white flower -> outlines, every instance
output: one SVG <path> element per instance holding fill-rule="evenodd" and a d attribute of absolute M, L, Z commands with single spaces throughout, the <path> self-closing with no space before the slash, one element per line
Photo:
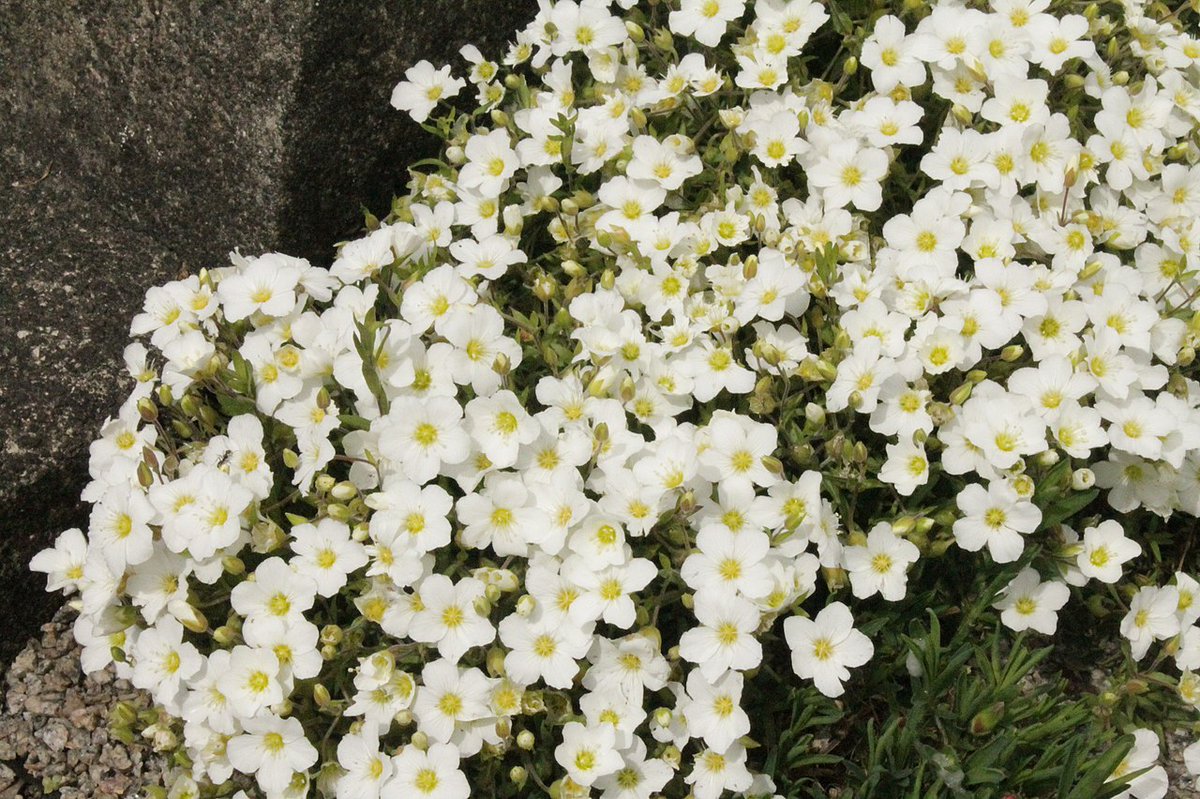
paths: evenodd
<path fill-rule="evenodd" d="M 745 670 L 756 667 L 762 660 L 762 645 L 754 636 L 760 620 L 760 612 L 751 602 L 732 593 L 703 592 L 695 595 L 694 612 L 700 625 L 685 631 L 680 639 L 679 650 L 681 658 L 698 665 L 698 669 L 708 680 L 715 680 L 728 669 Z"/>
<path fill-rule="evenodd" d="M 416 483 L 422 485 L 433 479 L 445 465 L 461 463 L 469 454 L 469 437 L 459 423 L 463 415 L 462 407 L 450 398 L 432 397 L 422 400 L 404 397 L 396 400 L 386 416 L 377 422 L 381 454 L 392 460 L 402 468 L 406 477 Z"/>
<path fill-rule="evenodd" d="M 671 191 L 679 189 L 685 181 L 701 172 L 701 160 L 694 152 L 694 144 L 684 136 L 673 136 L 662 142 L 652 136 L 638 136 L 632 143 L 632 159 L 626 169 L 626 176 L 632 180 L 653 181 L 666 190 Z"/>
<path fill-rule="evenodd" d="M 542 679 L 548 686 L 564 689 L 571 685 L 578 671 L 578 660 L 584 656 L 591 643 L 590 624 L 582 627 L 574 624 L 564 624 L 562 618 L 546 612 L 534 621 L 512 614 L 499 623 L 500 640 L 509 650 L 505 657 L 506 670 L 513 679 L 528 685 Z"/>
<path fill-rule="evenodd" d="M 515 464 L 521 446 L 532 443 L 539 436 L 540 428 L 524 409 L 516 396 L 511 391 L 501 390 L 488 397 L 477 397 L 468 403 L 465 410 L 466 422 L 474 443 L 496 468 L 505 468 Z"/>
<path fill-rule="evenodd" d="M 222 279 L 217 288 L 217 293 L 225 319 L 232 322 L 242 320 L 256 313 L 273 317 L 284 316 L 292 311 L 297 301 L 296 290 L 303 271 L 310 267 L 307 261 L 276 253 L 272 253 L 249 261 L 243 269 Z"/>
<path fill-rule="evenodd" d="M 418 588 L 422 607 L 415 616 L 409 628 L 409 636 L 416 641 L 435 645 L 440 656 L 452 662 L 458 662 L 469 649 L 490 643 L 495 637 L 495 630 L 487 618 L 476 610 L 475 604 L 484 597 L 485 585 L 474 578 L 465 578 L 456 584 L 442 574 L 433 574 L 423 581 Z"/>
<path fill-rule="evenodd" d="M 488 716 L 487 706 L 490 687 L 487 679 L 480 670 L 474 668 L 461 670 L 449 660 L 441 659 L 425 665 L 421 675 L 421 685 L 418 689 L 414 709 L 419 729 L 425 732 L 435 741 L 443 743 L 449 742 L 464 725 Z"/>
<path fill-rule="evenodd" d="M 741 17 L 744 12 L 745 0 L 683 0 L 680 9 L 671 11 L 669 18 L 669 25 L 672 32 L 684 36 L 692 36 L 698 43 L 711 47 L 718 45 L 726 30 L 728 23 Z"/>
<path fill-rule="evenodd" d="M 889 523 L 881 522 L 873 527 L 867 536 L 865 545 L 847 547 L 843 552 L 845 567 L 849 575 L 854 596 L 858 598 L 865 598 L 880 593 L 887 601 L 900 601 L 906 594 L 907 568 L 919 558 L 919 551 L 914 544 L 896 535 Z"/>
<path fill-rule="evenodd" d="M 687 688 L 689 701 L 684 711 L 689 733 L 695 738 L 702 739 L 709 748 L 721 752 L 726 751 L 733 742 L 750 732 L 751 727 L 749 718 L 741 706 L 743 676 L 735 671 L 727 671 L 714 682 L 710 682 L 696 669 L 688 675 Z"/>
<path fill-rule="evenodd" d="M 696 754 L 692 770 L 685 779 L 685 783 L 692 786 L 692 791 L 698 799 L 716 799 L 727 791 L 743 792 L 752 785 L 753 779 L 746 765 L 746 752 L 744 746 L 734 743 L 726 750 L 707 749 Z"/>
<path fill-rule="evenodd" d="M 1160 756 L 1160 742 L 1157 734 L 1149 729 L 1138 729 L 1133 731 L 1134 746 L 1109 777 L 1108 781 L 1120 778 L 1134 772 L 1147 770 L 1129 782 L 1125 790 L 1115 795 L 1116 799 L 1161 799 L 1166 796 L 1168 789 L 1168 776 L 1165 768 L 1157 764 Z"/>
<path fill-rule="evenodd" d="M 721 480 L 744 481 L 763 487 L 770 487 L 778 481 L 778 476 L 767 468 L 764 459 L 773 456 L 777 441 L 777 432 L 771 425 L 754 422 L 751 418 L 723 411 L 717 411 L 705 429 L 705 448 L 700 454 L 700 474 L 706 478 L 715 481 Z"/>
<path fill-rule="evenodd" d="M 392 777 L 387 783 L 384 795 L 391 796 L 393 791 L 400 796 L 436 799 L 467 799 L 471 794 L 471 789 L 466 777 L 459 768 L 460 752 L 455 746 L 443 743 L 435 743 L 423 751 L 412 745 L 405 746 L 392 759 Z"/>
<path fill-rule="evenodd" d="M 898 85 L 909 87 L 920 85 L 926 80 L 926 68 L 914 52 L 916 41 L 906 35 L 904 26 L 900 19 L 892 15 L 885 15 L 876 20 L 873 32 L 863 44 L 860 60 L 864 66 L 871 70 L 872 82 L 877 92 L 888 93 Z"/>
<path fill-rule="evenodd" d="M 537 496 L 517 477 L 508 472 L 487 476 L 482 492 L 469 494 L 457 502 L 458 519 L 465 527 L 461 534 L 463 546 L 479 549 L 490 547 L 499 555 L 527 557 L 531 546 L 540 544 L 550 532 L 547 515 L 537 504 Z"/>
<path fill-rule="evenodd" d="M 880 480 L 892 484 L 900 495 L 909 496 L 920 486 L 928 482 L 929 476 L 929 460 L 924 447 L 910 438 L 903 438 L 897 443 L 884 446 L 887 458 L 878 475 Z"/>
<path fill-rule="evenodd" d="M 328 518 L 323 518 L 316 525 L 308 524 L 294 526 L 291 530 L 291 548 L 298 555 L 290 563 L 297 573 L 311 578 L 317 583 L 317 594 L 327 597 L 334 595 L 346 584 L 349 574 L 367 565 L 368 557 L 362 545 L 352 540 L 347 524 Z"/>
<path fill-rule="evenodd" d="M 673 768 L 660 758 L 647 758 L 646 744 L 639 738 L 634 738 L 632 746 L 620 752 L 623 762 L 622 767 L 613 773 L 597 779 L 593 786 L 602 791 L 604 796 L 614 799 L 649 799 L 662 790 L 674 775 Z"/>
<path fill-rule="evenodd" d="M 761 598 L 770 588 L 767 566 L 765 559 L 770 548 L 770 539 L 765 533 L 754 530 L 734 532 L 713 527 L 702 529 L 696 540 L 697 551 L 687 557 L 680 569 L 680 574 L 686 583 L 700 594 L 738 592 L 750 598 Z"/>
<path fill-rule="evenodd" d="M 259 785 L 266 793 L 275 794 L 283 792 L 297 772 L 304 772 L 318 761 L 318 751 L 306 738 L 300 722 L 297 718 L 282 719 L 270 713 L 245 719 L 243 733 L 230 739 L 226 746 L 227 755 L 232 766 L 244 774 L 256 776 Z"/>
<path fill-rule="evenodd" d="M 345 771 L 337 779 L 337 799 L 379 799 L 382 788 L 389 783 L 393 768 L 392 759 L 381 753 L 378 737 L 370 732 L 365 730 L 342 738 L 337 747 L 338 764 Z"/>
<path fill-rule="evenodd" d="M 183 683 L 196 675 L 205 662 L 193 644 L 183 641 L 183 627 L 175 618 L 167 617 L 159 620 L 155 626 L 142 632 L 138 637 L 132 653 L 134 664 L 132 681 L 135 686 L 152 692 L 156 701 L 165 706 L 174 707 Z"/>
<path fill-rule="evenodd" d="M 475 190 L 486 196 L 498 196 L 518 169 L 519 160 L 511 145 L 511 138 L 506 130 L 496 129 L 487 134 L 477 134 L 469 138 L 464 149 L 467 162 L 459 171 L 458 184 L 463 188 Z"/>
<path fill-rule="evenodd" d="M 1007 563 L 1018 559 L 1024 547 L 1023 536 L 1036 530 L 1042 519 L 1041 511 L 1031 502 L 1020 497 L 1007 481 L 997 480 L 989 483 L 987 488 L 977 484 L 970 484 L 959 493 L 956 502 L 964 517 L 953 522 L 953 534 L 959 546 L 969 551 L 977 551 L 986 546 L 996 563 Z"/>
<path fill-rule="evenodd" d="M 873 656 L 874 648 L 869 638 L 853 627 L 853 618 L 849 609 L 841 602 L 834 602 L 822 609 L 814 619 L 792 616 L 784 621 L 784 635 L 790 649 L 793 669 L 802 678 L 811 679 L 822 694 L 832 697 L 840 696 L 844 691 L 843 683 L 850 677 L 849 669 L 863 665 Z"/>
<path fill-rule="evenodd" d="M 992 606 L 1001 611 L 1001 621 L 1007 628 L 1017 631 L 1032 629 L 1047 635 L 1053 635 L 1057 627 L 1057 613 L 1069 599 L 1069 589 L 1065 583 L 1054 581 L 1041 582 L 1036 570 L 1026 567 L 1002 590 L 1002 596 Z"/>
<path fill-rule="evenodd" d="M 567 773 L 576 784 L 586 787 L 591 785 L 599 778 L 617 771 L 622 765 L 622 759 L 614 747 L 616 734 L 611 726 L 588 727 L 577 722 L 569 722 L 562 729 L 562 743 L 555 748 L 555 760 Z"/>
<path fill-rule="evenodd" d="M 280 703 L 284 697 L 283 685 L 279 681 L 280 663 L 274 652 L 268 649 L 244 646 L 237 646 L 230 652 L 230 659 L 225 671 L 216 678 L 216 686 L 240 717 L 247 718 L 255 716 L 262 710 Z"/>
<path fill-rule="evenodd" d="M 827 207 L 840 207 L 851 205 L 862 211 L 873 211 L 879 208 L 882 202 L 881 182 L 888 170 L 888 156 L 881 150 L 870 147 L 861 147 L 856 141 L 837 141 L 820 154 L 808 173 L 809 184 L 819 190 Z"/>
<path fill-rule="evenodd" d="M 68 593 L 78 589 L 84 574 L 83 568 L 87 558 L 87 542 L 82 532 L 77 528 L 73 528 L 58 535 L 53 547 L 39 552 L 31 559 L 30 566 L 31 570 L 45 573 L 47 577 L 47 591 L 51 592 L 63 590 Z"/>
<path fill-rule="evenodd" d="M 446 490 L 435 484 L 420 486 L 408 480 L 397 480 L 388 484 L 383 491 L 370 495 L 366 500 L 368 505 L 376 510 L 369 523 L 372 536 L 379 540 L 381 535 L 392 534 L 407 547 L 421 553 L 433 551 L 449 544 L 451 528 L 448 516 L 454 502 Z"/>
<path fill-rule="evenodd" d="M 563 567 L 563 574 L 584 592 L 572 603 L 569 614 L 573 622 L 580 624 L 601 620 L 621 629 L 629 629 L 636 621 L 636 606 L 631 595 L 646 588 L 659 572 L 654 563 L 646 558 L 630 558 L 625 563 L 597 569 L 583 557 L 570 557 Z"/>
<path fill-rule="evenodd" d="M 122 571 L 128 566 L 135 566 L 148 560 L 153 553 L 153 536 L 149 526 L 153 516 L 153 510 L 144 493 L 115 486 L 108 490 L 94 506 L 89 519 L 89 535 L 94 551 L 105 557 L 115 571 Z"/>
<path fill-rule="evenodd" d="M 1141 546 L 1135 541 L 1126 538 L 1120 523 L 1110 519 L 1085 529 L 1082 542 L 1082 550 L 1077 557 L 1077 564 L 1080 572 L 1087 578 L 1093 578 L 1105 583 L 1115 583 L 1121 578 L 1123 564 L 1141 554 Z"/>
<path fill-rule="evenodd" d="M 1120 627 L 1121 634 L 1130 642 L 1133 657 L 1138 660 L 1145 656 L 1151 644 L 1156 640 L 1163 640 L 1177 635 L 1180 631 L 1180 623 L 1176 614 L 1179 594 L 1176 586 L 1167 586 L 1159 588 L 1144 585 L 1134 596 L 1127 614 L 1122 620 Z"/>
<path fill-rule="evenodd" d="M 303 620 L 303 613 L 312 607 L 317 591 L 317 584 L 313 579 L 298 573 L 287 563 L 280 558 L 274 556 L 259 564 L 254 573 L 256 579 L 240 583 L 233 589 L 230 600 L 234 610 L 246 618 L 244 626 L 251 627 L 270 619 L 279 619 L 290 623 Z"/>
<path fill-rule="evenodd" d="M 430 62 L 422 60 L 404 72 L 406 80 L 398 84 L 393 91 L 391 98 L 391 105 L 399 110 L 406 111 L 417 122 L 424 122 L 440 100 L 453 98 L 465 85 L 465 81 L 451 77 L 451 69 L 447 66 L 436 71 Z"/>

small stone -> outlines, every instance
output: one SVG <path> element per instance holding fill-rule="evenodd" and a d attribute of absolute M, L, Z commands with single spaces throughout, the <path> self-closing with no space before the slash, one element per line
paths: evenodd
<path fill-rule="evenodd" d="M 55 752 L 59 752 L 65 749 L 67 745 L 69 736 L 68 730 L 66 726 L 61 724 L 52 724 L 42 729 L 38 734 L 38 738 L 43 741 L 50 750 Z"/>

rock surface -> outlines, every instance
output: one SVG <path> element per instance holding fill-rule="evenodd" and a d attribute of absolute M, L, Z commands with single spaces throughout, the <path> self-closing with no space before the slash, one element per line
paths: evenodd
<path fill-rule="evenodd" d="M 0 474 L 0 599 L 22 611 L 0 615 L 0 664 L 8 661 L 57 603 L 27 571 L 28 558 L 64 528 L 86 524 L 86 511 L 76 499 L 86 477 L 86 446 L 124 394 L 121 357 L 129 324 L 147 286 L 222 261 L 233 246 L 251 252 L 278 249 L 322 261 L 362 223 L 362 206 L 383 212 L 406 179 L 406 165 L 431 153 L 433 142 L 416 125 L 387 106 L 391 88 L 415 61 L 450 62 L 462 43 L 475 42 L 494 55 L 536 8 L 535 0 L 422 0 L 370 5 L 299 0 L 234 1 L 138 0 L 110 2 L 11 0 L 0 6 L 0 182 Z"/>

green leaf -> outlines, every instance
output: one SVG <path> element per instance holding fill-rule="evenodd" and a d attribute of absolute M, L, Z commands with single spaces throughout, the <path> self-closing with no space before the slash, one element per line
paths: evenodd
<path fill-rule="evenodd" d="M 1090 504 L 1099 494 L 1099 489 L 1094 488 L 1087 491 L 1071 494 L 1063 497 L 1052 504 L 1044 511 L 1042 522 L 1038 529 L 1043 530 L 1058 524 L 1074 516 Z"/>
<path fill-rule="evenodd" d="M 1087 765 L 1084 775 L 1066 795 L 1066 799 L 1103 799 L 1121 793 L 1125 784 L 1135 775 L 1129 775 L 1105 785 L 1112 773 L 1127 755 L 1134 745 L 1133 735 L 1125 735 L 1120 738 L 1105 752 Z"/>

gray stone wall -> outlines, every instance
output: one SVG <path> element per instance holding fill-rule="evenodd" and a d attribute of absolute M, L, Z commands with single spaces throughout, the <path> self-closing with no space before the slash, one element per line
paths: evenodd
<path fill-rule="evenodd" d="M 86 476 L 87 444 L 124 395 L 121 357 L 130 321 L 147 287 L 207 265 L 221 264 L 234 246 L 250 253 L 278 249 L 327 263 L 334 243 L 355 233 L 363 206 L 382 213 L 406 179 L 406 164 L 432 154 L 433 141 L 387 102 L 392 87 L 416 60 L 457 63 L 456 49 L 470 41 L 494 57 L 536 9 L 536 0 L 194 0 L 8 0 L 0 6 L 0 448 L 0 663 L 7 662 L 59 602 L 27 568 L 28 558 L 64 527 L 85 525 L 86 511 L 77 498 Z"/>

